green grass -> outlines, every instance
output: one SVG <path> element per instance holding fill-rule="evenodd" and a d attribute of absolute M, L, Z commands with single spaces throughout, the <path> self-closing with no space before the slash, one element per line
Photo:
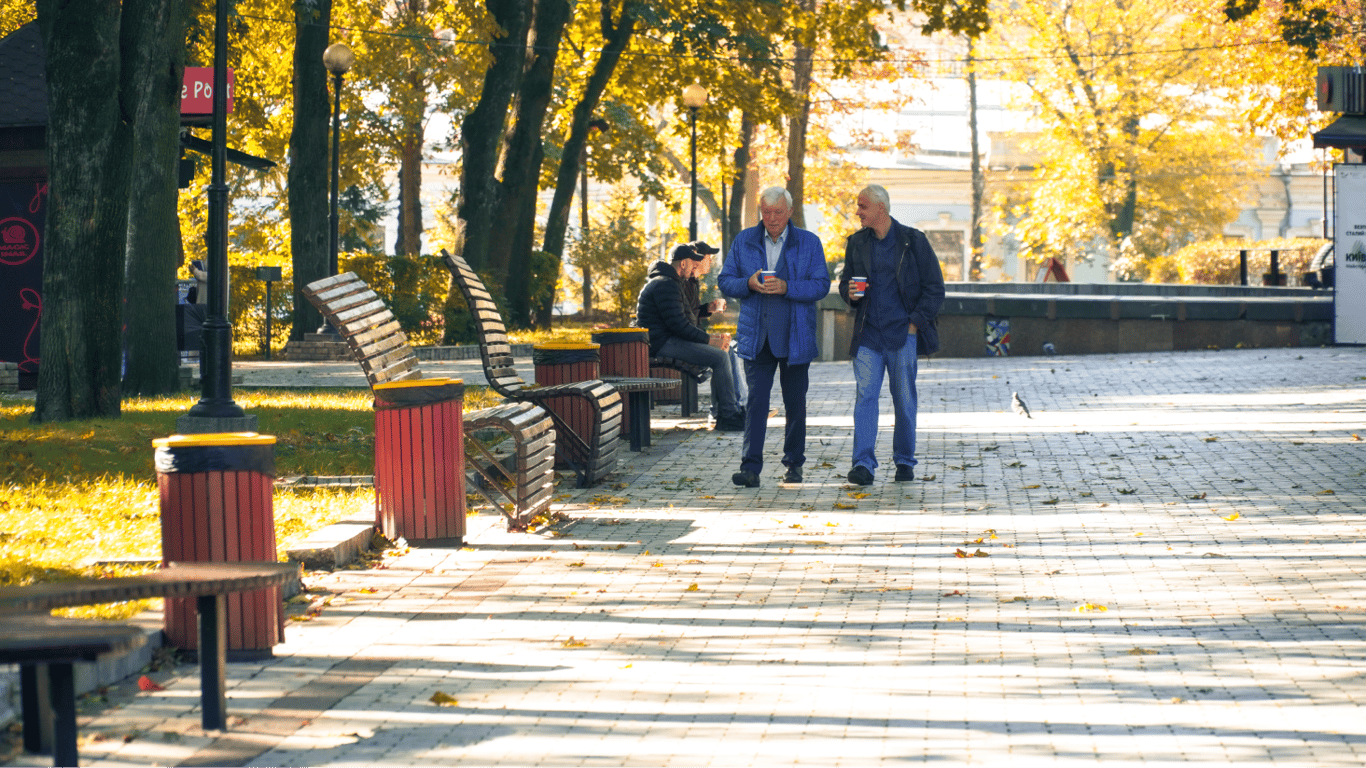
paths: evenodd
<path fill-rule="evenodd" d="M 197 395 L 125 399 L 121 418 L 34 425 L 29 423 L 33 400 L 0 395 L 0 557 L 0 585 L 25 584 L 97 575 L 124 575 L 138 568 L 101 562 L 160 558 L 160 519 L 152 439 L 173 434 L 175 421 L 197 400 Z M 374 418 L 368 389 L 237 389 L 233 400 L 259 418 L 260 433 L 276 435 L 276 475 L 368 475 L 373 473 Z M 373 515 L 374 489 L 276 489 L 273 500 L 277 545 L 282 552 L 320 528 L 344 517 Z M 466 388 L 467 411 L 495 403 L 483 387 Z M 121 618 L 119 609 L 92 614 Z M 141 607 L 130 605 L 122 613 L 134 612 Z"/>

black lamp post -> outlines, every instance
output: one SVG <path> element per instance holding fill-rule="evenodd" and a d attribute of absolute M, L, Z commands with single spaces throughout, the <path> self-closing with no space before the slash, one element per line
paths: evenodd
<path fill-rule="evenodd" d="M 697 240 L 697 221 L 696 198 L 697 187 L 696 176 L 697 163 L 696 154 L 696 121 L 698 109 L 706 104 L 708 99 L 708 90 L 696 82 L 687 86 L 683 91 L 682 97 L 684 104 L 691 110 L 691 134 L 690 207 L 691 215 L 689 231 L 689 238 L 691 242 Z"/>
<path fill-rule="evenodd" d="M 355 63 L 355 54 L 346 44 L 338 42 L 328 46 L 323 53 L 323 62 L 325 67 L 333 76 L 333 92 L 334 100 L 332 121 L 331 174 L 330 201 L 330 235 L 328 277 L 335 276 L 338 272 L 339 236 L 339 148 L 340 126 L 340 99 L 343 76 Z M 337 335 L 325 317 L 317 332 L 326 335 Z"/>
<path fill-rule="evenodd" d="M 211 182 L 207 189 L 208 205 L 207 236 L 208 298 L 206 316 L 202 329 L 201 399 L 177 422 L 177 430 L 183 433 L 200 432 L 254 431 L 256 418 L 245 414 L 231 397 L 231 330 L 227 320 L 228 297 L 227 226 L 228 187 L 225 181 L 226 148 L 227 76 L 227 0 L 216 0 L 213 68 Z"/>

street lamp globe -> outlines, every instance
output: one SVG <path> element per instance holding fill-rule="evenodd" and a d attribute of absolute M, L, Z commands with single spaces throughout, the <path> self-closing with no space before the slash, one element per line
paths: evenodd
<path fill-rule="evenodd" d="M 328 46 L 323 53 L 323 62 L 326 69 L 334 75 L 345 74 L 354 65 L 356 58 L 355 54 L 347 44 L 338 42 Z"/>
<path fill-rule="evenodd" d="M 697 83 L 693 83 L 684 88 L 682 95 L 684 105 L 691 109 L 696 109 L 705 105 L 708 100 L 709 94 L 706 88 Z"/>

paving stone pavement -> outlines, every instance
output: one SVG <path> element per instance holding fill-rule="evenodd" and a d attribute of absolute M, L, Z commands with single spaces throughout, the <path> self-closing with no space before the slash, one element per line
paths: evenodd
<path fill-rule="evenodd" d="M 416 549 L 385 559 L 384 568 L 313 575 L 308 582 L 332 600 L 312 622 L 291 624 L 274 661 L 229 665 L 231 730 L 206 734 L 198 729 L 198 681 L 191 666 L 158 675 L 167 692 L 114 691 L 81 721 L 87 765 L 863 765 L 935 762 L 988 765 L 1204 763 L 1342 766 L 1366 763 L 1366 441 L 1366 348 L 1331 348 L 924 361 L 916 481 L 848 486 L 853 380 L 848 363 L 813 364 L 807 483 L 779 485 L 781 417 L 770 420 L 769 459 L 759 489 L 733 487 L 741 436 L 674 427 L 599 488 L 563 489 L 556 506 L 567 519 L 538 534 L 508 534 L 493 517 L 475 517 L 464 549 Z M 1012 390 L 1032 407 L 1032 420 L 1010 412 Z M 877 453 L 890 455 L 890 423 L 884 424 Z"/>

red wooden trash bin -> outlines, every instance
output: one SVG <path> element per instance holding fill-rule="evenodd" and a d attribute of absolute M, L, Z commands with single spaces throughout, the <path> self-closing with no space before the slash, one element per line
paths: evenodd
<path fill-rule="evenodd" d="M 463 381 L 444 378 L 423 378 L 374 385 L 376 526 L 390 541 L 403 537 L 411 543 L 439 546 L 460 545 L 466 532 L 466 514 L 463 431 Z"/>
<path fill-rule="evenodd" d="M 172 436 L 153 440 L 160 498 L 162 562 L 278 562 L 273 515 L 274 436 L 251 433 L 216 433 Z M 269 658 L 275 645 L 283 641 L 284 614 L 280 587 L 226 595 L 228 652 L 233 659 Z M 164 627 L 168 645 L 184 649 L 198 649 L 195 598 L 169 598 L 165 600 Z"/>
<path fill-rule="evenodd" d="M 617 328 L 595 331 L 591 337 L 592 341 L 600 345 L 600 375 L 609 378 L 649 378 L 649 356 L 648 329 L 640 328 Z M 629 435 L 630 413 L 629 407 L 623 414 L 621 434 Z"/>
<path fill-rule="evenodd" d="M 536 384 L 545 386 L 599 379 L 599 345 L 595 343 L 547 343 L 533 346 L 533 357 Z M 563 396 L 548 398 L 541 403 L 566 422 L 575 433 L 586 442 L 590 444 L 594 426 L 594 415 L 590 404 L 580 397 Z"/>

